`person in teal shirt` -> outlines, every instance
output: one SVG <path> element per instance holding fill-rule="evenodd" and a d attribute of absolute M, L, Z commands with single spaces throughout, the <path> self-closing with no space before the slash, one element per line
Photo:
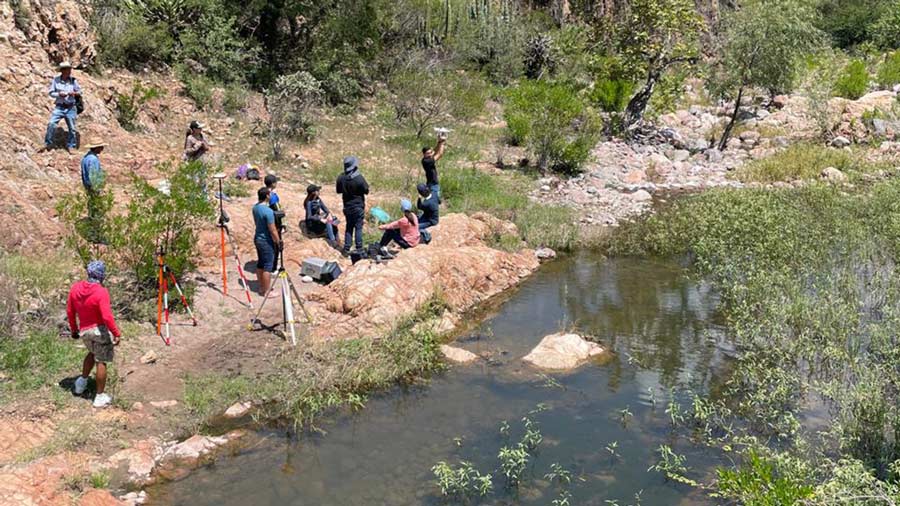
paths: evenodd
<path fill-rule="evenodd" d="M 258 189 L 258 202 L 253 208 L 252 212 L 255 225 L 254 243 L 257 253 L 257 277 L 259 284 L 259 294 L 265 296 L 268 291 L 271 281 L 271 273 L 275 268 L 275 252 L 282 250 L 282 242 L 275 224 L 275 217 L 274 212 L 269 206 L 270 190 L 265 187 Z"/>
<path fill-rule="evenodd" d="M 81 177 L 87 196 L 88 220 L 93 241 L 97 243 L 103 243 L 101 231 L 104 212 L 101 199 L 101 194 L 105 181 L 105 175 L 101 167 L 99 156 L 103 151 L 106 145 L 103 141 L 87 145 L 89 150 L 81 160 Z"/>

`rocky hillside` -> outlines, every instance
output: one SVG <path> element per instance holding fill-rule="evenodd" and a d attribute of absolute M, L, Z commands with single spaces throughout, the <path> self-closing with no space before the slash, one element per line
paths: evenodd
<path fill-rule="evenodd" d="M 60 195 L 80 189 L 79 178 L 80 149 L 70 155 L 63 148 L 40 153 L 46 126 L 53 104 L 46 91 L 60 61 L 69 60 L 76 66 L 75 75 L 84 90 L 86 110 L 77 120 L 82 144 L 98 138 L 110 143 L 102 157 L 104 168 L 114 182 L 127 180 L 132 172 L 153 179 L 156 164 L 179 158 L 187 123 L 195 117 L 210 125 L 209 132 L 222 153 L 236 152 L 228 139 L 240 139 L 243 124 L 197 111 L 192 102 L 183 96 L 180 83 L 171 75 L 156 73 L 134 74 L 118 70 L 106 70 L 98 74 L 90 74 L 81 69 L 96 58 L 95 40 L 78 2 L 71 0 L 32 0 L 28 9 L 31 14 L 27 19 L 18 18 L 10 2 L 0 4 L 0 79 L 0 150 L 7 155 L 0 161 L 0 198 L 4 203 L 0 213 L 0 226 L 5 232 L 0 240 L 0 248 L 8 250 L 30 250 L 59 240 L 63 229 L 56 219 L 54 208 Z M 163 91 L 163 96 L 146 104 L 137 117 L 141 131 L 134 133 L 124 130 L 117 121 L 116 103 L 118 94 L 129 94 L 136 83 Z M 64 142 L 64 121 L 56 139 Z"/>

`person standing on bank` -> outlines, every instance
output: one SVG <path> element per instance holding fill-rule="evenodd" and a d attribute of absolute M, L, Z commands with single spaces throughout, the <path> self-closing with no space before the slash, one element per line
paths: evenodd
<path fill-rule="evenodd" d="M 106 274 L 105 264 L 101 261 L 91 261 L 87 267 L 87 281 L 77 281 L 71 288 L 67 300 L 67 317 L 72 337 L 81 339 L 88 351 L 83 363 L 82 374 L 75 380 L 74 391 L 75 395 L 82 395 L 86 389 L 92 369 L 96 366 L 96 395 L 92 403 L 95 408 L 106 408 L 112 401 L 111 396 L 105 393 L 107 373 L 107 364 L 114 360 L 114 347 L 120 343 L 121 334 L 115 323 L 111 308 L 109 293 L 102 285 Z"/>
<path fill-rule="evenodd" d="M 426 177 L 426 183 L 430 189 L 432 194 L 436 197 L 438 203 L 441 203 L 441 197 L 438 173 L 437 171 L 436 162 L 442 158 L 445 149 L 446 137 L 439 135 L 437 141 L 436 149 L 428 146 L 422 148 L 423 157 L 421 161 Z"/>
<path fill-rule="evenodd" d="M 378 226 L 384 233 L 380 241 L 380 246 L 384 249 L 392 240 L 403 249 L 413 248 L 419 244 L 420 238 L 420 233 L 417 215 L 412 210 L 411 202 L 405 199 L 401 199 L 401 210 L 403 213 L 403 217 L 393 222 Z"/>
<path fill-rule="evenodd" d="M 99 241 L 101 237 L 101 233 L 103 213 L 100 198 L 101 192 L 105 183 L 105 175 L 101 167 L 99 156 L 103 151 L 107 144 L 103 142 L 96 142 L 87 145 L 88 151 L 81 160 L 81 178 L 87 197 L 88 218 L 93 238 Z"/>
<path fill-rule="evenodd" d="M 355 245 L 357 250 L 361 250 L 363 246 L 363 227 L 365 215 L 365 197 L 369 192 L 369 185 L 360 172 L 358 159 L 354 156 L 348 156 L 343 160 L 344 172 L 336 180 L 336 192 L 342 195 L 344 217 L 345 215 L 345 238 L 342 253 L 348 257 L 355 233 Z"/>
<path fill-rule="evenodd" d="M 56 126 L 60 120 L 65 120 L 68 130 L 66 149 L 70 154 L 77 144 L 77 138 L 76 121 L 78 113 L 77 104 L 81 96 L 81 88 L 72 74 L 72 65 L 68 62 L 63 62 L 59 64 L 60 75 L 53 78 L 49 87 L 49 96 L 54 99 L 55 103 L 45 135 L 43 151 L 51 149 L 56 130 Z"/>
<path fill-rule="evenodd" d="M 439 223 L 439 205 L 437 197 L 433 194 L 430 188 L 424 183 L 417 184 L 417 191 L 420 196 L 417 201 L 417 207 L 421 212 L 418 216 L 418 227 L 420 231 L 435 226 Z"/>
<path fill-rule="evenodd" d="M 254 244 L 257 252 L 257 266 L 256 270 L 259 287 L 259 294 L 265 296 L 269 289 L 271 281 L 271 272 L 275 270 L 275 251 L 283 252 L 283 243 L 276 227 L 274 213 L 269 206 L 270 193 L 268 188 L 263 187 L 258 190 L 258 202 L 253 208 L 252 212 L 255 224 Z"/>
<path fill-rule="evenodd" d="M 268 205 L 275 215 L 275 226 L 280 234 L 283 230 L 283 222 L 282 218 L 283 214 L 279 213 L 281 210 L 280 199 L 275 190 L 279 179 L 273 174 L 267 174 L 264 179 L 264 183 L 269 192 L 269 198 Z M 275 252 L 274 266 L 278 266 L 278 258 L 280 253 L 277 248 Z"/>
<path fill-rule="evenodd" d="M 205 138 L 203 132 L 204 125 L 195 120 L 190 123 L 190 125 L 185 137 L 183 160 L 188 162 L 197 161 L 205 162 L 205 155 L 210 150 L 211 146 Z"/>

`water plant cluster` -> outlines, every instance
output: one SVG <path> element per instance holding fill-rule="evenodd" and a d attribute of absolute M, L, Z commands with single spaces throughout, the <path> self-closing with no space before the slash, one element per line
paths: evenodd
<path fill-rule="evenodd" d="M 694 273 L 711 281 L 721 294 L 723 311 L 737 353 L 727 376 L 715 389 L 716 397 L 696 394 L 688 407 L 672 400 L 666 410 L 674 426 L 690 429 L 694 439 L 727 452 L 735 465 L 719 469 L 715 481 L 701 485 L 715 496 L 744 504 L 895 504 L 900 498 L 900 381 L 898 337 L 900 330 L 900 278 L 896 269 L 900 255 L 900 182 L 889 180 L 849 189 L 823 185 L 771 191 L 724 190 L 680 200 L 656 216 L 624 227 L 609 247 L 612 254 L 685 257 Z M 689 470 L 686 461 L 668 448 L 660 448 L 661 461 L 653 468 L 676 480 Z"/>

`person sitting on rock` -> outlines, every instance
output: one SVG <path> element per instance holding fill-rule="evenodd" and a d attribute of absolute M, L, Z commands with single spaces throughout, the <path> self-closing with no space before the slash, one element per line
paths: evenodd
<path fill-rule="evenodd" d="M 418 226 L 419 230 L 423 230 L 439 224 L 439 206 L 438 199 L 427 184 L 421 183 L 417 185 L 417 191 L 420 196 L 417 201 L 417 207 L 421 212 L 418 216 Z"/>
<path fill-rule="evenodd" d="M 77 281 L 71 288 L 68 296 L 66 309 L 69 327 L 73 338 L 80 338 L 88 351 L 83 361 L 82 374 L 75 380 L 74 391 L 75 395 L 81 395 L 85 392 L 90 374 L 96 363 L 96 395 L 93 402 L 95 408 L 106 408 L 112 401 L 112 397 L 104 392 L 107 376 L 107 364 L 114 360 L 114 347 L 119 344 L 121 336 L 112 313 L 109 292 L 102 286 L 106 273 L 105 264 L 101 261 L 91 261 L 87 267 L 87 281 Z"/>
<path fill-rule="evenodd" d="M 185 139 L 183 156 L 183 160 L 188 162 L 193 161 L 198 161 L 205 162 L 205 156 L 211 147 L 205 138 L 203 132 L 204 125 L 195 120 L 190 123 L 189 129 L 186 134 Z"/>
<path fill-rule="evenodd" d="M 403 249 L 407 249 L 412 248 L 418 245 L 420 240 L 420 233 L 417 215 L 412 210 L 412 206 L 410 200 L 401 199 L 401 209 L 403 213 L 403 217 L 393 222 L 381 225 L 378 228 L 384 232 L 380 241 L 380 246 L 384 248 L 393 241 Z"/>
<path fill-rule="evenodd" d="M 44 145 L 44 151 L 51 149 L 56 130 L 56 125 L 61 120 L 65 120 L 68 130 L 66 149 L 70 154 L 76 146 L 77 140 L 76 120 L 78 113 L 77 103 L 81 94 L 81 88 L 72 74 L 72 65 L 68 62 L 63 62 L 59 64 L 60 75 L 53 78 L 49 87 L 49 95 L 56 102 L 45 134 Z"/>
<path fill-rule="evenodd" d="M 317 185 L 313 184 L 307 187 L 307 195 L 304 201 L 305 217 L 305 222 L 307 233 L 317 236 L 326 235 L 328 243 L 331 247 L 336 247 L 336 235 L 339 233 L 335 223 L 335 217 L 321 199 L 320 194 L 321 187 Z"/>

